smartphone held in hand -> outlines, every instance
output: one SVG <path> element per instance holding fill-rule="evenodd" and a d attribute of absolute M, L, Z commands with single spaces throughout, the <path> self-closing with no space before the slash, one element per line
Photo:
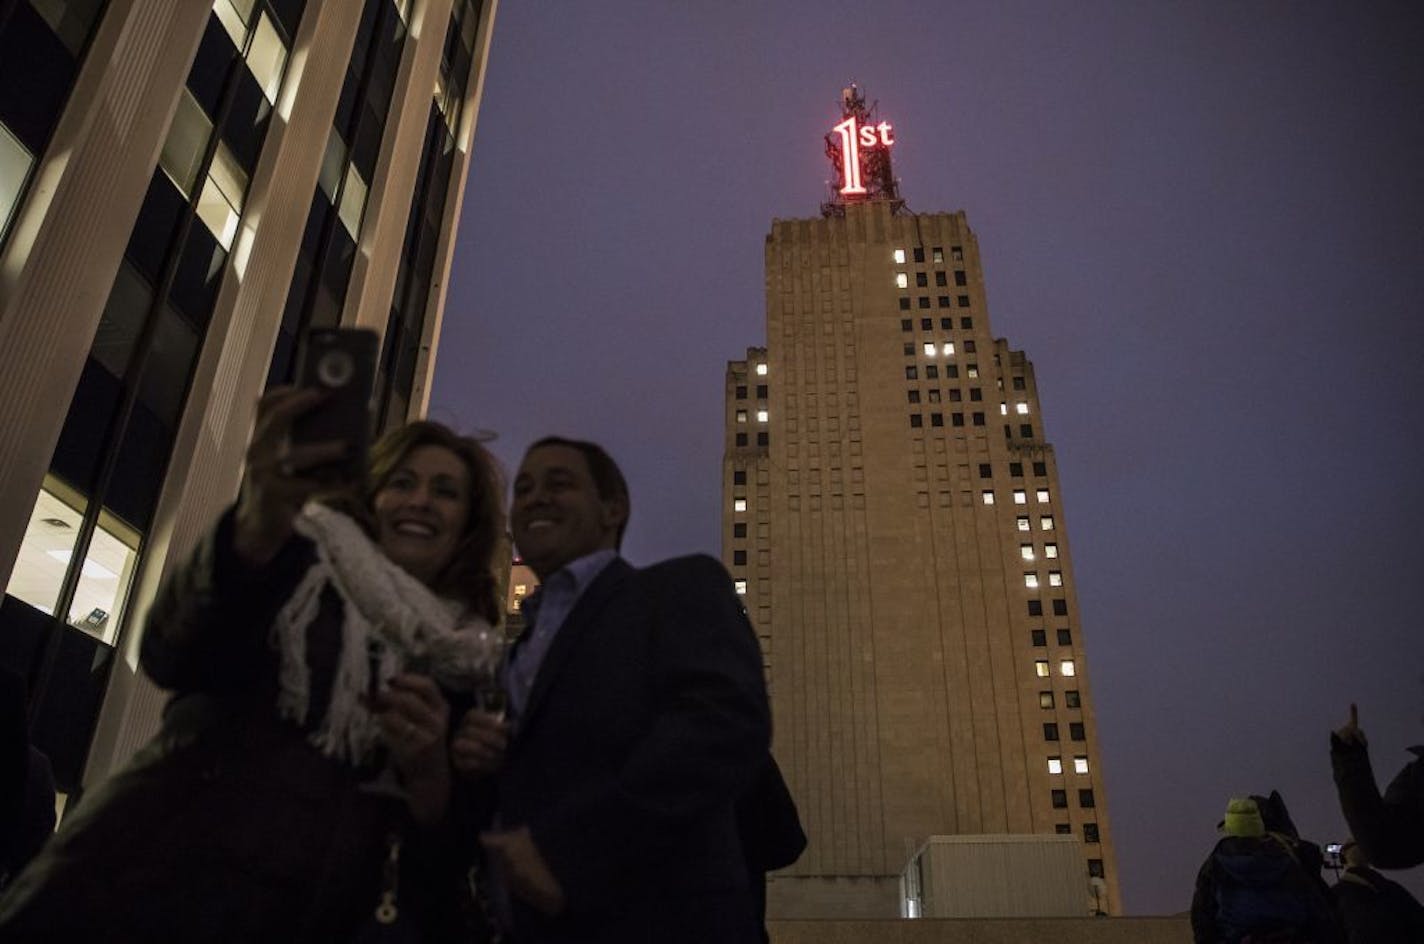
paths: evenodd
<path fill-rule="evenodd" d="M 346 478 L 356 478 L 368 448 L 371 425 L 370 406 L 379 340 L 375 332 L 365 329 L 322 328 L 312 330 L 307 334 L 298 367 L 297 386 L 321 390 L 326 395 L 322 402 L 296 419 L 290 432 L 293 445 L 338 441 L 348 443 L 347 460 L 330 467 L 331 474 Z"/>

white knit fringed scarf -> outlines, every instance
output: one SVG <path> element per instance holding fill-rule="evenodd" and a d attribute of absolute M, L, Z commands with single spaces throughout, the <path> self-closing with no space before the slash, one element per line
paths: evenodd
<path fill-rule="evenodd" d="M 331 508 L 308 502 L 294 524 L 295 531 L 314 542 L 317 557 L 277 616 L 271 630 L 272 645 L 280 652 L 278 711 L 285 718 L 304 725 L 310 710 L 310 673 L 306 651 L 307 631 L 318 613 L 324 588 L 331 586 L 343 602 L 342 639 L 330 698 L 319 727 L 310 736 L 311 743 L 328 756 L 357 765 L 372 759 L 379 733 L 375 716 L 363 705 L 361 696 L 370 690 L 370 667 L 375 660 L 381 681 L 404 670 L 425 672 L 447 688 L 466 689 L 479 677 L 496 672 L 502 651 L 501 638 L 484 619 L 466 614 L 460 604 L 437 597 L 429 588 L 387 558 L 353 519 Z"/>

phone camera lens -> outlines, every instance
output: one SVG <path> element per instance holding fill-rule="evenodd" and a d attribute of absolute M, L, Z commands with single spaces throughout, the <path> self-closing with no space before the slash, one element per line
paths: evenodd
<path fill-rule="evenodd" d="M 317 364 L 317 378 L 325 386 L 331 388 L 338 388 L 346 385 L 352 378 L 355 367 L 353 359 L 346 351 L 331 351 L 322 355 Z"/>

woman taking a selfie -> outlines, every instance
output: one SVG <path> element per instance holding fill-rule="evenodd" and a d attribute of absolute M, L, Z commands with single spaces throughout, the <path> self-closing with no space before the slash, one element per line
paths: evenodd
<path fill-rule="evenodd" d="M 292 445 L 292 423 L 324 399 L 312 390 L 279 389 L 262 398 L 239 498 L 185 565 L 167 580 L 147 617 L 141 663 L 157 684 L 174 691 L 159 734 L 126 769 L 87 795 L 43 853 L 0 900 L 0 940 L 61 939 L 68 932 L 102 931 L 103 940 L 320 941 L 445 939 L 463 927 L 461 849 L 450 823 L 449 699 L 495 665 L 501 648 L 491 626 L 499 616 L 491 561 L 503 530 L 500 476 L 484 447 L 435 423 L 415 422 L 389 433 L 372 448 L 359 481 L 343 481 L 349 447 L 340 441 Z"/>

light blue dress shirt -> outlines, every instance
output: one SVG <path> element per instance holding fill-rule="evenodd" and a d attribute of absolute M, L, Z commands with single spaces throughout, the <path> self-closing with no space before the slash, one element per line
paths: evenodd
<path fill-rule="evenodd" d="M 542 582 L 537 591 L 523 602 L 521 610 L 528 626 L 511 650 L 504 670 L 504 683 L 509 700 L 511 721 L 522 715 L 542 663 L 558 632 L 585 590 L 618 555 L 615 549 L 601 549 L 571 562 Z"/>

